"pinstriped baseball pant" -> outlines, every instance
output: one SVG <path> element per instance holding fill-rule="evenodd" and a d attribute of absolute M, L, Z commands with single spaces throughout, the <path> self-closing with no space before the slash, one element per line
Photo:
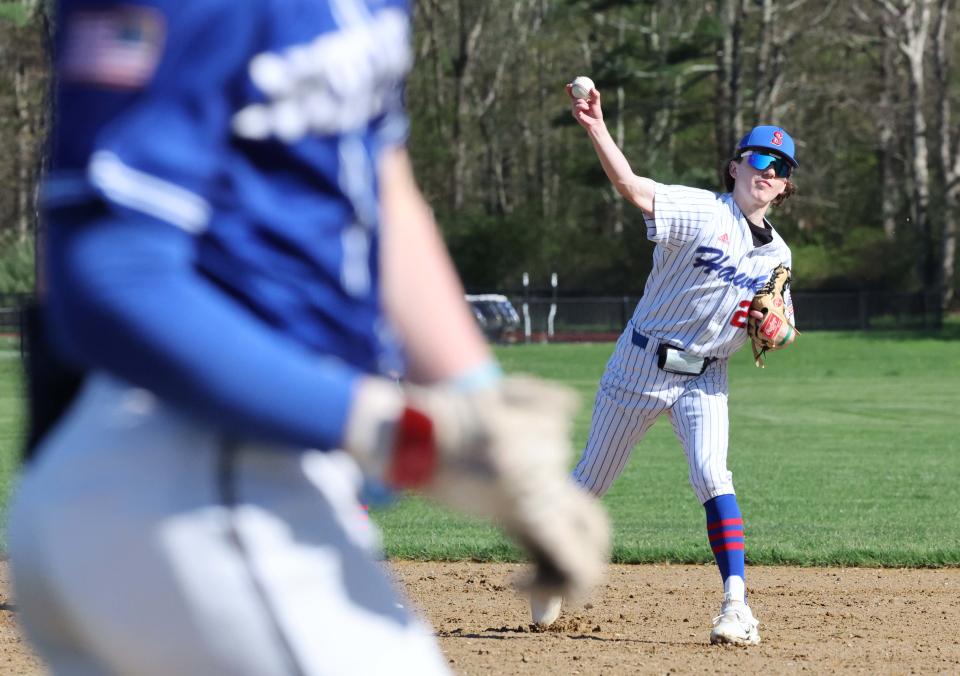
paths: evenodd
<path fill-rule="evenodd" d="M 729 427 L 727 401 L 727 359 L 720 359 L 710 364 L 702 375 L 694 376 L 673 374 L 662 371 L 657 364 L 656 344 L 652 340 L 644 349 L 631 342 L 632 328 L 628 328 L 622 335 L 601 379 L 595 402 L 589 434 L 583 454 L 573 473 L 575 480 L 595 495 L 603 495 L 623 470 L 633 449 L 661 414 L 668 414 L 688 461 L 690 482 L 701 504 L 719 495 L 734 493 L 732 474 L 727 468 L 728 437 Z"/>

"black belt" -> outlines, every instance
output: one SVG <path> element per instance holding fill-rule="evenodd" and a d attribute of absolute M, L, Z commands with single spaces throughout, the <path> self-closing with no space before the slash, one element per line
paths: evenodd
<path fill-rule="evenodd" d="M 656 345 L 649 338 L 638 331 L 634 330 L 632 334 L 631 340 L 634 345 L 642 349 L 647 349 L 648 343 L 652 348 Z M 654 348 L 652 351 L 656 351 Z"/>

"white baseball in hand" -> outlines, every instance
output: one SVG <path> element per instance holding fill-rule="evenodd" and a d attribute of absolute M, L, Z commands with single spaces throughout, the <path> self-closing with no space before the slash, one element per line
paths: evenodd
<path fill-rule="evenodd" d="M 591 90 L 594 89 L 594 83 L 588 76 L 577 76 L 572 83 L 571 92 L 575 99 L 585 99 L 589 98 Z"/>

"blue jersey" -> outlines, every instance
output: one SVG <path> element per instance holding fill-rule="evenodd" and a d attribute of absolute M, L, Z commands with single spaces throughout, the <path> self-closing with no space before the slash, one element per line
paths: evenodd
<path fill-rule="evenodd" d="M 408 6 L 403 0 L 318 2 L 305 0 L 158 0 L 126 3 L 63 1 L 59 18 L 57 113 L 51 172 L 44 196 L 49 209 L 85 209 L 97 202 L 118 213 L 132 211 L 191 233 L 195 238 L 197 270 L 261 320 L 318 353 L 334 355 L 365 371 L 382 371 L 396 366 L 394 343 L 382 319 L 378 289 L 378 232 L 377 157 L 384 147 L 403 142 L 408 127 L 401 103 L 401 85 L 410 63 Z"/>
<path fill-rule="evenodd" d="M 409 8 L 404 0 L 125 0 L 121 2 L 60 0 L 56 48 L 56 104 L 50 173 L 43 192 L 47 224 L 48 334 L 60 354 L 84 370 L 105 371 L 141 387 L 234 435 L 324 449 L 340 444 L 356 385 L 364 374 L 397 371 L 400 353 L 383 316 L 380 296 L 378 165 L 383 150 L 404 142 L 408 124 L 402 105 L 402 86 L 411 62 Z"/>

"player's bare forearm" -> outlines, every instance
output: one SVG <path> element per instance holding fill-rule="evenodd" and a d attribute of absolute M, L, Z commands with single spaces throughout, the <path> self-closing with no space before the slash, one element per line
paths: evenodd
<path fill-rule="evenodd" d="M 429 208 L 416 185 L 408 155 L 404 149 L 398 148 L 385 152 L 380 168 L 382 191 L 382 285 L 387 314 L 400 332 L 410 360 L 410 378 L 420 382 L 435 382 L 452 379 L 491 360 L 490 350 L 468 309 L 461 284 Z"/>
<path fill-rule="evenodd" d="M 655 182 L 648 178 L 637 176 L 632 170 L 626 157 L 614 141 L 605 125 L 598 125 L 588 129 L 588 133 L 605 173 L 619 194 L 643 211 L 647 216 L 652 216 L 654 208 Z"/>

